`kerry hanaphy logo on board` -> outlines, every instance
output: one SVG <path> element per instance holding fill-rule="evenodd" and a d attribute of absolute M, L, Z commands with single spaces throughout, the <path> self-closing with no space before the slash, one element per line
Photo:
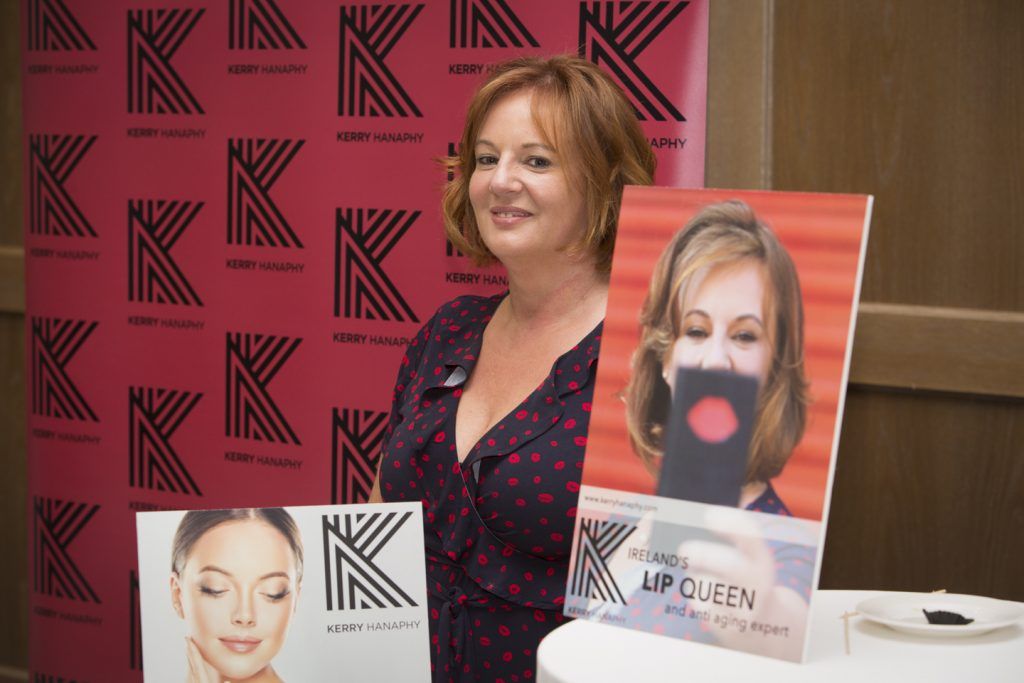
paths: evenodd
<path fill-rule="evenodd" d="M 615 581 L 608 564 L 615 552 L 636 529 L 636 525 L 618 522 L 604 521 L 581 517 L 576 543 L 576 554 L 569 589 L 570 594 L 581 597 L 597 599 L 626 605 L 626 600 Z"/>
<path fill-rule="evenodd" d="M 384 60 L 409 28 L 426 5 L 342 5 L 340 12 L 340 35 L 338 116 L 401 117 L 422 117 L 422 113 Z"/>
<path fill-rule="evenodd" d="M 97 50 L 96 46 L 76 16 L 69 9 L 63 0 L 29 0 L 27 4 L 28 51 L 50 51 Z"/>
<path fill-rule="evenodd" d="M 300 445 L 300 440 L 269 392 L 269 384 L 300 345 L 303 339 L 276 335 L 227 332 L 227 351 L 225 436 L 267 442 Z"/>
<path fill-rule="evenodd" d="M 506 0 L 450 0 L 450 15 L 449 47 L 454 48 L 483 48 L 524 47 L 528 45 L 536 48 L 541 46 Z"/>
<path fill-rule="evenodd" d="M 170 253 L 172 249 L 203 207 L 203 202 L 172 200 L 130 200 L 128 209 L 129 301 L 190 306 L 203 306 L 202 301 Z"/>
<path fill-rule="evenodd" d="M 66 368 L 99 324 L 95 321 L 73 320 L 32 316 L 31 320 L 32 338 L 31 361 L 32 412 L 36 415 L 83 421 L 100 422 L 98 417 L 76 385 L 70 378 Z"/>
<path fill-rule="evenodd" d="M 391 209 L 338 208 L 336 214 L 334 316 L 339 317 L 404 322 L 419 322 L 418 318 L 384 269 L 383 261 L 421 214 L 419 210 Z"/>
<path fill-rule="evenodd" d="M 686 121 L 684 116 L 637 63 L 637 59 L 643 52 L 690 3 L 685 0 L 676 0 L 672 2 L 586 1 L 580 3 L 579 32 L 580 55 L 596 64 L 603 66 L 618 80 L 629 96 L 640 119 Z"/>
<path fill-rule="evenodd" d="M 230 0 L 229 9 L 229 50 L 277 50 L 306 49 L 306 45 L 275 0 Z"/>
<path fill-rule="evenodd" d="M 78 566 L 70 551 L 70 546 L 99 511 L 100 505 L 94 504 L 42 497 L 35 497 L 33 523 L 33 562 L 34 592 L 77 601 L 100 604 L 101 600 Z"/>
<path fill-rule="evenodd" d="M 371 492 L 381 445 L 388 421 L 388 412 L 334 407 L 332 424 L 331 503 L 365 503 Z"/>
<path fill-rule="evenodd" d="M 303 248 L 303 244 L 271 196 L 269 191 L 302 147 L 305 140 L 232 138 L 228 142 L 228 244 L 236 245 Z"/>
<path fill-rule="evenodd" d="M 140 386 L 129 388 L 130 417 L 129 422 L 129 483 L 132 487 L 202 496 L 201 491 L 178 452 L 171 443 L 171 438 L 202 398 L 202 393 Z"/>
<path fill-rule="evenodd" d="M 403 588 L 392 577 L 395 569 L 378 558 L 412 516 L 413 512 L 353 512 L 322 516 L 323 545 L 325 569 L 325 601 L 327 610 L 355 610 L 409 607 L 417 607 L 418 603 L 408 594 L 412 587 Z M 401 555 L 395 555 L 396 561 L 403 561 Z"/>
<path fill-rule="evenodd" d="M 175 68 L 171 64 L 171 60 L 204 14 L 206 9 L 141 9 L 128 11 L 128 112 L 148 114 L 203 114 L 204 110 Z"/>
<path fill-rule="evenodd" d="M 74 135 L 33 134 L 29 136 L 30 169 L 29 174 L 29 234 L 94 237 L 98 235 L 65 187 L 65 183 L 97 140 L 98 136 Z"/>

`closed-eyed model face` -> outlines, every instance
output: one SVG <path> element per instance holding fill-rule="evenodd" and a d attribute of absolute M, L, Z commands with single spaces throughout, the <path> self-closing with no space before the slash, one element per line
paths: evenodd
<path fill-rule="evenodd" d="M 728 371 L 755 377 L 763 383 L 770 367 L 772 350 L 765 313 L 765 275 L 763 265 L 756 259 L 747 258 L 713 266 L 695 276 L 683 295 L 680 333 L 665 363 L 665 377 L 671 388 L 674 384 L 674 368 L 685 367 Z"/>
<path fill-rule="evenodd" d="M 476 161 L 469 188 L 470 200 L 482 239 L 493 254 L 506 264 L 513 260 L 547 258 L 580 240 L 586 227 L 586 207 L 582 193 L 574 189 L 567 174 L 569 161 L 563 151 L 555 150 L 535 124 L 530 91 L 519 91 L 505 96 L 494 105 L 484 121 L 474 149 Z"/>
<path fill-rule="evenodd" d="M 296 557 L 286 538 L 277 529 L 260 520 L 242 520 L 223 523 L 207 531 L 193 546 L 180 575 L 172 574 L 171 583 L 174 606 L 186 623 L 188 633 L 205 661 L 228 680 L 244 680 L 256 675 L 266 668 L 284 643 L 297 600 L 298 582 Z"/>

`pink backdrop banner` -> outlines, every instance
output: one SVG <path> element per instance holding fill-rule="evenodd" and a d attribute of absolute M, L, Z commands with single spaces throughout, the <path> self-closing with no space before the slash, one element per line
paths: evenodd
<path fill-rule="evenodd" d="M 29 372 L 30 666 L 37 680 L 141 681 L 134 513 L 141 510 L 362 502 L 368 493 L 402 348 L 440 303 L 465 291 L 496 292 L 505 286 L 500 269 L 478 270 L 446 244 L 440 225 L 439 192 L 446 179 L 436 159 L 454 149 L 469 95 L 493 63 L 516 55 L 576 52 L 604 67 L 625 89 L 659 158 L 658 184 L 697 187 L 703 184 L 708 9 L 705 1 L 640 2 L 515 0 L 341 3 L 282 0 L 155 1 L 22 0 L 28 359 Z"/>

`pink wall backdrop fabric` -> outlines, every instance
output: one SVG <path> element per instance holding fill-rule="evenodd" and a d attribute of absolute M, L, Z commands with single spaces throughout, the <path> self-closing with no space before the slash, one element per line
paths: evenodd
<path fill-rule="evenodd" d="M 522 54 L 582 53 L 614 74 L 631 96 L 659 158 L 659 183 L 697 187 L 703 183 L 707 39 L 707 2 L 549 2 L 542 0 L 453 0 L 449 2 L 306 3 L 295 0 L 197 0 L 193 2 L 23 0 L 27 281 L 31 568 L 30 663 L 34 675 L 67 680 L 142 680 L 134 517 L 137 510 L 360 502 L 368 490 L 403 346 L 441 302 L 466 291 L 495 292 L 504 288 L 499 269 L 480 271 L 445 247 L 438 207 L 445 174 L 436 161 L 458 139 L 468 98 L 489 64 Z"/>

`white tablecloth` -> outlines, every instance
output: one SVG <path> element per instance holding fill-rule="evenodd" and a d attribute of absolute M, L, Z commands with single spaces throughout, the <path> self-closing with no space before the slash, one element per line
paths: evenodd
<path fill-rule="evenodd" d="M 902 634 L 859 617 L 850 617 L 851 655 L 844 654 L 842 614 L 867 597 L 881 594 L 876 591 L 817 591 L 813 602 L 807 663 L 796 664 L 577 619 L 557 629 L 541 642 L 538 652 L 538 683 L 693 683 L 703 681 L 735 681 L 745 683 L 759 683 L 763 681 L 797 681 L 877 683 L 881 681 L 958 681 L 963 683 L 1024 682 L 1024 628 L 1020 624 L 973 637 L 953 638 L 932 638 Z"/>

